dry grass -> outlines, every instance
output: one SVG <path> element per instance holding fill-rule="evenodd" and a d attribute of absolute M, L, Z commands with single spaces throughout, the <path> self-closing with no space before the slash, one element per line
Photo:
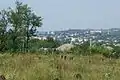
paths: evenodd
<path fill-rule="evenodd" d="M 21 54 L 17 55 L 3 54 L 4 55 L 0 55 L 0 74 L 4 74 L 7 79 L 8 80 L 120 80 L 120 60 L 114 60 L 107 59 L 99 55 L 91 56 L 81 56 L 69 55 L 65 55 L 67 56 L 66 60 L 62 59 L 61 59 L 60 55 L 49 55 L 31 54 Z M 71 56 L 73 56 L 73 60 L 70 59 Z"/>

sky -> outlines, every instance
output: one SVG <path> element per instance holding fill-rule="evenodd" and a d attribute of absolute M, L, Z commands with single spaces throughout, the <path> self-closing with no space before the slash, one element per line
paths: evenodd
<path fill-rule="evenodd" d="M 34 10 L 36 14 L 43 17 L 43 24 L 41 28 L 38 29 L 41 31 L 50 31 L 59 30 L 76 29 L 84 29 L 93 28 L 97 29 L 106 28 L 120 28 L 120 0 L 18 0 L 26 4 L 27 4 Z M 15 0 L 2 0 L 0 3 L 0 11 L 1 9 L 5 9 L 9 7 L 15 8 Z"/>

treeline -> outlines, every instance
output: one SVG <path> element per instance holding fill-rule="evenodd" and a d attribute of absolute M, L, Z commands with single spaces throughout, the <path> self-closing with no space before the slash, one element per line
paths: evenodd
<path fill-rule="evenodd" d="M 30 7 L 29 8 L 27 4 L 24 4 L 20 2 L 17 1 L 15 2 L 16 6 L 14 9 L 10 7 L 9 8 L 5 10 L 1 10 L 0 13 L 0 52 L 4 52 L 8 51 L 13 52 L 28 52 L 31 38 L 33 36 L 35 36 L 35 33 L 37 29 L 37 27 L 41 27 L 42 26 L 42 22 L 43 18 L 41 16 L 37 16 Z"/>

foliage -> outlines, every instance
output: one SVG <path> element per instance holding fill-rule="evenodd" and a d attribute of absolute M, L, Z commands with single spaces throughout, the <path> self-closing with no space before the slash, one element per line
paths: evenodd
<path fill-rule="evenodd" d="M 32 36 L 34 36 L 35 31 L 36 33 L 37 27 L 41 27 L 42 23 L 42 17 L 36 15 L 27 4 L 24 4 L 20 2 L 16 1 L 16 5 L 15 9 L 10 8 L 7 10 L 2 10 L 0 13 L 0 51 L 5 51 L 6 47 L 9 51 L 18 52 L 18 51 L 23 52 L 28 52 L 29 45 L 29 41 Z"/>
<path fill-rule="evenodd" d="M 6 17 L 7 16 L 7 12 L 4 10 L 3 9 L 0 13 L 0 51 L 5 51 L 6 49 L 7 43 L 6 45 L 7 35 L 7 31 L 6 30 L 8 25 L 8 21 Z"/>
<path fill-rule="evenodd" d="M 31 39 L 29 43 L 30 43 L 29 46 L 30 44 L 30 49 L 28 50 L 32 51 L 30 50 L 35 50 L 35 52 L 41 51 L 40 50 L 40 49 L 45 48 L 51 48 L 49 49 L 55 48 L 59 46 L 60 46 L 59 42 L 52 39 L 48 40 L 50 39 L 45 40 L 33 39 Z"/>
<path fill-rule="evenodd" d="M 110 50 L 103 46 L 99 45 L 100 46 L 96 45 L 91 47 L 91 52 L 97 54 L 104 54 L 102 55 L 107 54 L 108 56 L 111 52 L 112 54 L 112 50 Z"/>
<path fill-rule="evenodd" d="M 106 57 L 109 58 L 117 58 L 115 59 L 120 58 L 120 47 L 118 46 L 110 45 L 110 47 L 114 48 L 112 49 L 108 49 L 107 46 L 103 46 L 100 44 L 94 44 L 90 47 L 88 42 L 84 43 L 80 45 L 75 45 L 77 46 L 73 48 L 69 51 L 74 54 L 85 55 L 90 55 L 97 54 L 101 54 Z"/>
<path fill-rule="evenodd" d="M 85 43 L 80 45 L 76 45 L 75 47 L 71 49 L 71 53 L 82 55 L 89 55 L 90 53 L 89 43 L 87 42 Z"/>
<path fill-rule="evenodd" d="M 113 52 L 110 56 L 117 59 L 120 58 L 120 47 L 119 46 L 115 46 L 112 48 L 114 48 Z"/>

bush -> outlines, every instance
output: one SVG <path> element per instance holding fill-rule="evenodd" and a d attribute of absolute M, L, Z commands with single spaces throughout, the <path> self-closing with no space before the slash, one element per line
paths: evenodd
<path fill-rule="evenodd" d="M 90 55 L 90 51 L 89 44 L 88 43 L 84 43 L 86 44 L 77 45 L 69 51 L 71 52 L 71 53 L 79 55 Z"/>
<path fill-rule="evenodd" d="M 120 47 L 113 46 L 113 50 L 107 50 L 106 48 L 106 52 L 103 53 L 104 56 L 108 58 L 113 58 L 117 59 L 120 58 Z"/>
<path fill-rule="evenodd" d="M 110 50 L 102 46 L 93 46 L 95 47 L 91 47 L 91 53 L 94 54 L 100 54 L 107 55 L 111 54 L 112 50 Z"/>
<path fill-rule="evenodd" d="M 93 45 L 91 48 L 88 43 L 86 43 L 81 45 L 75 45 L 77 46 L 71 49 L 71 53 L 75 54 L 84 55 L 90 55 L 97 54 L 101 54 L 106 57 L 108 58 L 112 57 L 113 58 L 118 58 L 120 55 L 120 53 L 119 55 L 120 51 L 116 50 L 117 51 L 119 52 L 114 52 L 114 54 L 112 49 L 109 49 L 103 46 L 99 45 Z M 117 49 L 117 48 L 116 47 L 116 49 Z M 120 50 L 120 49 L 119 48 L 119 50 Z"/>
<path fill-rule="evenodd" d="M 118 59 L 120 56 L 120 47 L 118 46 L 114 46 L 114 49 L 112 54 L 111 57 L 116 58 Z"/>
<path fill-rule="evenodd" d="M 58 47 L 60 45 L 59 42 L 52 40 L 41 40 L 37 39 L 34 39 L 30 40 L 29 44 L 30 42 L 29 47 L 29 51 L 32 52 L 39 52 L 41 48 L 46 48 L 50 49 Z M 48 51 L 51 52 L 51 50 Z"/>

